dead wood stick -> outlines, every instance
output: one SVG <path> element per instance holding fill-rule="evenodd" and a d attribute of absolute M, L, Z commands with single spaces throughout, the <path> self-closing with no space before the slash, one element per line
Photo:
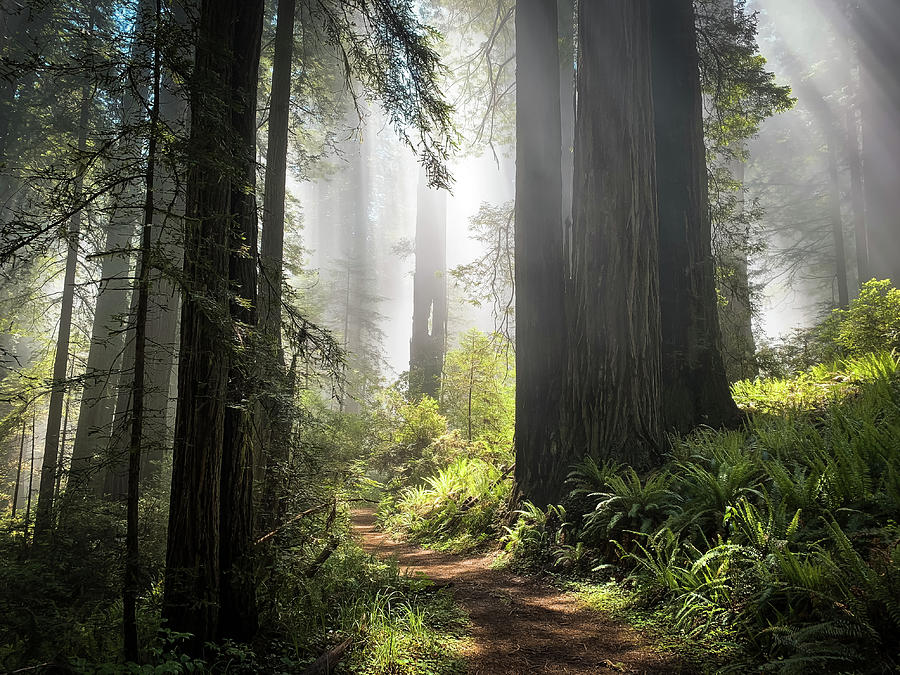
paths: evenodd
<path fill-rule="evenodd" d="M 305 574 L 306 578 L 313 578 L 324 564 L 336 549 L 340 543 L 340 538 L 336 536 L 332 536 L 329 542 L 306 572 Z"/>
<path fill-rule="evenodd" d="M 331 672 L 333 667 L 337 664 L 351 645 L 352 639 L 348 637 L 341 643 L 324 653 L 303 672 L 303 675 L 326 675 Z"/>
<path fill-rule="evenodd" d="M 296 515 L 287 521 L 283 523 L 270 532 L 257 539 L 255 543 L 256 545 L 263 543 L 277 534 L 283 528 L 304 517 L 320 511 L 333 503 L 329 501 L 306 510 Z"/>

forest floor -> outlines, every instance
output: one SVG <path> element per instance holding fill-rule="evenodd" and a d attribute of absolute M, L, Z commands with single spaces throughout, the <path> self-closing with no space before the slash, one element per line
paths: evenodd
<path fill-rule="evenodd" d="M 352 522 L 354 534 L 366 551 L 381 558 L 397 558 L 401 570 L 411 575 L 423 574 L 437 584 L 449 587 L 456 601 L 470 616 L 470 639 L 464 655 L 471 675 L 495 675 L 539 673 L 569 674 L 636 673 L 681 673 L 692 672 L 676 656 L 657 647 L 651 638 L 619 620 L 586 607 L 578 598 L 537 579 L 520 576 L 491 567 L 492 555 L 452 554 L 422 549 L 410 543 L 396 541 L 376 528 L 374 511 L 361 509 L 353 512 Z"/>

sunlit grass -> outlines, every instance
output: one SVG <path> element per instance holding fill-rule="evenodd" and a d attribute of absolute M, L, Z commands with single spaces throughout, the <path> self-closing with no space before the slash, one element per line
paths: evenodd
<path fill-rule="evenodd" d="M 834 363 L 817 365 L 791 378 L 758 378 L 754 380 L 742 380 L 732 384 L 732 394 L 739 408 L 750 413 L 784 414 L 794 412 L 808 412 L 857 393 L 862 384 L 889 378 L 900 369 L 900 358 L 895 354 L 883 352 L 845 359 Z"/>

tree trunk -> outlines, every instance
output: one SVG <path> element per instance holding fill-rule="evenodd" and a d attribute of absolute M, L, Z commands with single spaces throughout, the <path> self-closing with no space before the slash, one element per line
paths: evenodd
<path fill-rule="evenodd" d="M 136 282 L 134 292 L 138 297 L 134 328 L 134 367 L 127 489 L 125 569 L 123 584 L 123 633 L 125 661 L 138 662 L 139 654 L 136 609 L 140 580 L 140 565 L 138 531 L 138 511 L 144 415 L 145 374 L 152 236 L 154 212 L 156 160 L 159 129 L 160 101 L 160 73 L 161 65 L 159 39 L 161 0 L 155 0 L 155 10 L 151 20 L 148 7 L 139 7 L 139 21 L 143 34 L 150 32 L 153 40 L 152 97 L 150 104 L 149 129 L 142 232 Z"/>
<path fill-rule="evenodd" d="M 865 204 L 862 177 L 862 169 L 859 144 L 859 132 L 855 109 L 851 105 L 847 111 L 846 117 L 845 140 L 845 152 L 850 171 L 851 199 L 855 247 L 856 251 L 857 286 L 860 287 L 871 278 L 869 267 L 868 237 L 865 216 Z"/>
<path fill-rule="evenodd" d="M 659 297 L 662 341 L 662 397 L 665 428 L 683 433 L 701 424 L 716 426 L 737 419 L 738 411 L 732 400 L 722 357 L 714 263 L 712 258 L 706 158 L 703 134 L 702 101 L 693 6 L 692 0 L 669 0 L 650 3 L 652 42 L 653 100 L 655 112 L 656 169 L 659 228 Z"/>
<path fill-rule="evenodd" d="M 151 231 L 151 256 L 145 350 L 144 406 L 142 432 L 141 474 L 145 483 L 157 476 L 160 462 L 171 447 L 173 427 L 170 410 L 177 339 L 177 325 L 179 297 L 174 280 L 181 270 L 183 258 L 183 233 L 184 199 L 172 166 L 164 161 L 156 161 L 154 182 L 156 198 Z M 126 334 L 108 455 L 108 464 L 103 481 L 103 492 L 114 499 L 125 499 L 127 490 L 131 397 L 134 384 L 134 326 Z M 164 70 L 161 74 L 160 119 L 171 128 L 177 129 L 184 124 L 188 106 L 183 97 L 176 92 L 172 76 Z M 173 7 L 174 21 L 182 27 L 188 24 L 183 9 Z M 134 317 L 138 309 L 135 296 L 130 305 L 129 316 Z"/>
<path fill-rule="evenodd" d="M 234 30 L 234 50 L 241 57 L 236 60 L 232 83 L 232 127 L 237 138 L 236 161 L 237 176 L 232 182 L 231 209 L 234 219 L 230 231 L 230 271 L 231 289 L 235 296 L 230 309 L 238 343 L 234 345 L 229 376 L 224 425 L 220 525 L 221 604 L 218 634 L 220 638 L 248 641 L 259 629 L 252 561 L 252 547 L 254 538 L 253 503 L 253 412 L 256 405 L 257 361 L 252 350 L 245 346 L 254 342 L 257 323 L 257 267 L 256 148 L 257 87 L 263 20 L 264 0 L 241 0 Z"/>
<path fill-rule="evenodd" d="M 57 340 L 53 371 L 53 386 L 51 392 L 39 489 L 39 497 L 35 517 L 35 537 L 42 537 L 53 527 L 56 476 L 59 453 L 60 432 L 64 400 L 68 385 L 66 381 L 74 299 L 75 283 L 82 212 L 80 207 L 70 219 L 67 234 L 67 252 Z M 87 142 L 87 129 L 91 100 L 89 88 L 83 87 L 78 130 L 78 154 L 85 153 Z M 75 179 L 74 195 L 76 202 L 80 200 L 83 189 L 83 171 L 79 169 Z"/>
<path fill-rule="evenodd" d="M 843 231 L 843 220 L 841 210 L 841 192 L 837 153 L 838 141 L 836 127 L 830 125 L 827 143 L 827 154 L 829 185 L 829 218 L 831 226 L 835 260 L 835 277 L 838 293 L 838 307 L 845 310 L 849 305 L 849 289 L 847 273 L 847 262 Z"/>
<path fill-rule="evenodd" d="M 26 427 L 25 419 L 23 417 L 22 424 L 19 453 L 18 458 L 15 484 L 13 497 L 12 501 L 11 518 L 15 520 L 19 496 L 19 492 L 24 451 Z"/>
<path fill-rule="evenodd" d="M 561 90 L 557 3 L 553 0 L 518 0 L 516 10 L 517 69 L 516 76 L 516 189 L 515 212 L 516 419 L 515 439 L 516 461 L 515 476 L 519 492 L 541 507 L 561 497 L 571 458 L 564 454 L 559 438 L 560 422 L 559 414 L 566 360 L 563 236 L 562 216 L 563 210 L 561 118 Z"/>
<path fill-rule="evenodd" d="M 80 406 L 67 493 L 102 484 L 95 460 L 108 449 L 115 408 L 115 385 L 119 378 L 116 369 L 121 366 L 121 358 L 125 343 L 122 325 L 128 311 L 129 284 L 127 280 L 129 273 L 129 260 L 126 252 L 134 227 L 134 220 L 123 215 L 131 215 L 118 208 L 109 221 L 101 271 L 101 278 L 94 315 L 90 345 L 84 378 L 84 385 Z"/>
<path fill-rule="evenodd" d="M 284 488 L 278 468 L 284 466 L 289 458 L 289 432 L 279 400 L 285 392 L 286 378 L 282 340 L 282 298 L 285 208 L 289 115 L 293 50 L 293 32 L 296 10 L 296 0 L 279 0 L 278 4 L 268 131 L 261 251 L 261 276 L 259 292 L 259 318 L 260 332 L 265 344 L 265 373 L 266 391 L 262 392 L 259 423 L 261 460 L 265 468 L 261 517 L 265 532 L 276 528 L 281 518 L 280 506 Z"/>
<path fill-rule="evenodd" d="M 863 177 L 866 207 L 866 222 L 868 231 L 870 274 L 877 278 L 891 278 L 895 284 L 900 284 L 900 190 L 897 185 L 900 174 L 900 72 L 896 66 L 900 61 L 900 42 L 896 37 L 900 31 L 900 9 L 895 0 L 868 0 L 856 10 L 861 72 L 863 139 Z"/>
<path fill-rule="evenodd" d="M 424 168 L 420 167 L 418 183 L 415 252 L 415 267 L 413 287 L 413 321 L 410 354 L 409 394 L 411 399 L 419 399 L 423 394 L 436 399 L 440 396 L 441 377 L 446 346 L 448 313 L 446 267 L 446 223 L 447 201 L 446 191 L 429 188 Z"/>
<path fill-rule="evenodd" d="M 573 245 L 573 265 L 570 291 L 573 313 L 568 317 L 569 345 L 568 388 L 563 432 L 570 459 L 586 454 L 625 461 L 639 468 L 657 464 L 661 445 L 660 348 L 657 218 L 648 0 L 595 0 L 579 4 Z"/>
<path fill-rule="evenodd" d="M 158 476 L 160 463 L 171 449 L 173 433 L 171 402 L 175 396 L 176 380 L 173 376 L 178 342 L 177 330 L 179 303 L 179 293 L 175 282 L 182 268 L 184 236 L 183 230 L 184 208 L 184 196 L 171 166 L 157 162 L 155 182 L 156 206 L 151 229 L 151 256 L 146 345 L 146 370 L 141 473 L 145 482 Z M 174 91 L 174 84 L 169 77 L 163 77 L 160 96 L 160 118 L 166 125 L 179 126 L 188 114 L 187 102 Z M 187 18 L 176 16 L 176 21 L 186 24 Z"/>
<path fill-rule="evenodd" d="M 33 490 L 35 454 L 36 432 L 36 411 L 32 413 L 31 435 L 31 450 L 29 470 L 29 482 L 26 503 L 26 510 L 23 534 L 23 543 L 27 546 L 28 540 L 29 524 L 31 513 L 31 507 Z"/>
<path fill-rule="evenodd" d="M 574 136 L 575 114 L 575 71 L 574 67 L 575 49 L 575 0 L 558 0 L 558 9 L 559 65 L 559 98 L 561 120 L 562 200 L 563 251 L 565 265 L 564 272 L 568 276 L 569 253 L 572 224 L 572 207 L 574 175 Z"/>
<path fill-rule="evenodd" d="M 756 377 L 759 371 L 756 356 L 756 347 L 752 324 L 753 312 L 749 273 L 749 264 L 747 250 L 749 242 L 749 233 L 743 233 L 740 237 L 740 241 L 732 242 L 735 248 L 723 252 L 720 262 L 724 278 L 720 280 L 719 289 L 725 304 L 719 308 L 719 316 L 723 339 L 722 353 L 729 382 Z M 740 186 L 736 209 L 743 209 L 745 165 L 742 161 L 734 160 L 729 162 L 729 170 L 735 182 Z"/>
<path fill-rule="evenodd" d="M 234 51 L 234 28 L 239 12 L 239 0 L 202 0 L 200 11 L 191 104 L 190 150 L 193 161 L 189 171 L 186 204 L 184 279 L 185 292 L 182 305 L 179 377 L 163 605 L 163 616 L 172 630 L 192 633 L 191 652 L 201 653 L 204 642 L 217 638 L 220 600 L 220 533 L 223 444 L 230 360 L 229 271 L 229 238 L 232 189 L 228 160 L 235 153 L 229 144 L 235 141 L 231 100 L 232 71 L 246 55 Z"/>
<path fill-rule="evenodd" d="M 724 301 L 719 310 L 720 327 L 722 332 L 722 353 L 729 382 L 754 377 L 758 374 L 755 338 L 753 334 L 753 305 L 749 274 L 749 231 L 735 235 L 735 240 L 725 242 L 728 249 L 723 251 L 718 261 L 721 271 L 719 282 L 719 290 Z M 745 164 L 737 158 L 727 162 L 727 169 L 739 187 L 736 197 L 736 211 L 744 208 L 744 193 Z M 735 0 L 716 0 L 716 9 L 730 19 L 734 16 Z M 736 155 L 742 148 L 735 148 Z"/>

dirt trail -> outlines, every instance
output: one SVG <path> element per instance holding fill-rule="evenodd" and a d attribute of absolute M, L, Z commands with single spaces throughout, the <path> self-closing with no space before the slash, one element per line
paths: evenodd
<path fill-rule="evenodd" d="M 366 509 L 353 512 L 353 531 L 365 550 L 380 557 L 397 557 L 401 570 L 423 573 L 437 583 L 450 584 L 455 599 L 470 614 L 472 647 L 466 654 L 471 675 L 496 675 L 536 673 L 597 674 L 618 672 L 637 673 L 674 673 L 687 672 L 674 656 L 654 649 L 648 639 L 632 628 L 584 607 L 572 596 L 534 580 L 489 568 L 489 559 L 482 556 L 445 554 L 421 549 L 411 544 L 396 541 L 376 530 L 374 514 Z"/>

